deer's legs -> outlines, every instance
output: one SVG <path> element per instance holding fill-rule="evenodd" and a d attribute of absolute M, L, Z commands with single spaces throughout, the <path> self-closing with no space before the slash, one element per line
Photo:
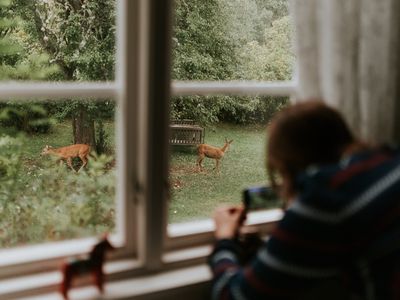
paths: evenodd
<path fill-rule="evenodd" d="M 79 168 L 78 172 L 84 167 L 87 165 L 88 159 L 83 155 L 78 157 L 81 159 L 82 163 L 81 167 Z"/>
<path fill-rule="evenodd" d="M 82 167 L 85 167 L 87 165 L 88 161 L 87 157 L 85 156 L 81 156 L 80 159 L 81 159 L 83 163 Z"/>
<path fill-rule="evenodd" d="M 76 172 L 77 171 L 73 168 L 72 163 L 72 158 L 70 157 L 67 158 L 67 163 L 70 168 L 74 171 Z"/>
<path fill-rule="evenodd" d="M 200 155 L 197 160 L 196 165 L 200 168 L 198 169 L 203 170 L 203 168 L 202 163 L 204 159 L 204 155 Z"/>
<path fill-rule="evenodd" d="M 216 161 L 216 163 L 214 168 L 218 173 L 219 171 L 219 161 L 220 163 L 219 159 L 215 159 Z"/>

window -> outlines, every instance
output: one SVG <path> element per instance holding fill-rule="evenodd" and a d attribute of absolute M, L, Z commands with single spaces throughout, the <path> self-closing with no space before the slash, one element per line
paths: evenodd
<path fill-rule="evenodd" d="M 177 99 L 184 102 L 194 96 L 204 99 L 208 97 L 223 97 L 216 100 L 221 103 L 235 100 L 234 96 L 244 103 L 255 96 L 260 97 L 266 96 L 276 99 L 292 95 L 296 87 L 293 81 L 281 81 L 267 82 L 246 65 L 239 67 L 244 77 L 224 76 L 195 77 L 190 78 L 178 77 L 172 61 L 174 52 L 169 48 L 182 41 L 172 39 L 173 1 L 143 0 L 116 0 L 116 29 L 115 79 L 95 81 L 90 78 L 77 82 L 64 80 L 53 82 L 34 81 L 0 82 L 0 100 L 24 103 L 28 101 L 46 100 L 57 105 L 66 99 L 84 99 L 85 103 L 115 101 L 116 106 L 115 121 L 104 125 L 108 131 L 115 126 L 115 192 L 115 228 L 112 241 L 118 248 L 108 268 L 115 279 L 156 270 L 168 269 L 169 263 L 192 261 L 206 256 L 208 249 L 200 248 L 189 253 L 188 248 L 210 244 L 212 227 L 211 220 L 206 218 L 207 214 L 199 215 L 197 209 L 194 218 L 167 217 L 174 209 L 174 195 L 170 200 L 171 176 L 169 169 L 175 163 L 170 158 L 170 104 Z M 56 272 L 61 258 L 87 252 L 95 241 L 91 232 L 79 239 L 0 250 L 0 283 L 14 277 L 34 275 L 44 272 Z M 30 295 L 40 288 L 56 287 L 59 277 L 53 277 L 24 290 L 22 286 L 0 289 L 0 298 L 12 295 Z M 206 126 L 206 137 L 210 136 L 216 144 L 220 144 L 217 136 L 213 137 Z M 248 184 L 258 183 L 263 176 L 260 168 L 258 177 Z M 232 27 L 242 16 L 230 16 Z M 272 212 L 269 220 L 273 221 L 280 217 L 278 212 Z M 228 9 L 225 13 L 234 11 L 234 7 L 226 1 Z M 250 44 L 254 51 L 262 51 L 256 44 Z M 255 214 L 252 223 L 261 223 Z M 229 39 L 235 39 L 233 30 Z M 176 9 L 180 1 L 175 0 Z M 195 168 L 195 156 L 192 163 Z"/>
<path fill-rule="evenodd" d="M 64 2 L 48 0 L 31 2 L 3 2 L 0 6 L 0 11 L 4 21 L 2 35 L 1 62 L 3 85 L 15 93 L 8 96 L 5 90 L 3 94 L 4 100 L 0 106 L 1 165 L 2 169 L 1 181 L 0 220 L 1 235 L 0 248 L 12 248 L 51 242 L 95 236 L 107 231 L 112 232 L 116 229 L 115 172 L 115 130 L 114 113 L 119 101 L 114 93 L 101 94 L 99 88 L 105 88 L 106 82 L 113 82 L 115 77 L 115 1 L 103 1 L 95 3 Z M 70 92 L 60 90 L 72 87 L 69 83 L 85 81 L 89 83 L 95 80 L 104 82 L 93 86 L 96 92 L 72 96 Z M 68 164 L 58 167 L 56 161 L 61 159 Z M 54 88 L 52 96 L 49 88 Z M 42 94 L 34 96 L 35 91 Z M 14 16 L 18 22 L 12 22 Z"/>
<path fill-rule="evenodd" d="M 40 272 L 58 270 L 62 258 L 88 252 L 101 232 L 111 231 L 113 244 L 119 248 L 113 259 L 127 258 L 138 259 L 137 233 L 138 224 L 134 193 L 135 181 L 138 176 L 130 171 L 137 169 L 137 118 L 139 103 L 135 84 L 128 84 L 128 76 L 133 82 L 137 71 L 139 35 L 133 34 L 148 27 L 137 17 L 144 8 L 138 1 L 126 1 L 64 2 L 48 0 L 31 2 L 15 2 L 6 8 L 2 7 L 2 15 L 19 8 L 19 16 L 39 12 L 42 28 L 29 28 L 35 33 L 44 34 L 38 38 L 45 44 L 32 46 L 30 50 L 39 52 L 44 49 L 51 53 L 50 58 L 33 53 L 34 57 L 27 57 L 29 63 L 38 65 L 26 66 L 26 61 L 9 66 L 10 76 L 0 83 L 0 93 L 2 113 L 2 134 L 9 133 L 2 136 L 2 171 L 10 173 L 2 173 L 1 235 L 0 281 L 17 276 L 29 277 Z M 83 162 L 73 161 L 71 166 L 75 171 L 65 166 L 58 167 L 50 156 L 55 154 L 39 157 L 46 143 L 59 147 L 79 142 L 72 138 L 72 122 L 79 130 L 87 125 L 78 124 L 83 113 L 64 122 L 42 123 L 35 119 L 29 120 L 24 139 L 20 139 L 10 133 L 14 123 L 8 129 L 4 112 L 11 114 L 19 120 L 23 117 L 31 118 L 44 112 L 44 108 L 52 111 L 52 116 L 64 113 L 63 109 L 70 108 L 76 111 L 82 107 L 90 109 L 95 108 L 98 118 L 103 121 L 100 128 L 96 128 L 97 138 L 108 136 L 112 143 L 107 156 L 89 157 L 88 167 L 76 172 Z M 24 284 L 16 286 L 0 283 L 0 298 L 7 298 L 15 294 L 30 294 L 32 287 Z M 28 43 L 28 28 L 15 28 L 13 38 L 14 45 Z M 76 23 L 77 14 L 86 16 L 85 22 L 102 22 L 112 28 L 117 24 L 117 31 L 112 35 L 99 25 Z M 108 43 L 109 61 L 100 62 L 95 59 L 103 59 L 106 55 L 97 57 L 98 53 L 87 53 L 82 49 L 87 46 L 102 52 L 103 42 Z M 59 280 L 57 276 L 43 283 L 38 275 L 36 283 L 52 286 Z M 52 38 L 61 44 L 57 50 L 50 49 Z M 78 45 L 67 44 L 73 37 L 81 34 L 76 39 L 82 42 Z M 93 69 L 104 63 L 108 70 Z M 24 19 L 24 25 L 35 26 L 30 20 Z M 63 23 L 57 17 L 73 18 Z M 122 265 L 122 269 L 132 268 L 132 263 Z M 39 130 L 47 130 L 48 125 L 52 129 L 43 135 Z M 92 218 L 109 218 L 98 222 Z M 7 182 L 3 179 L 9 180 L 9 188 L 4 187 Z M 29 73 L 20 78 L 14 74 L 23 74 Z M 22 80 L 9 82 L 9 78 Z M 133 21 L 124 15 L 128 12 Z M 114 107 L 117 112 L 114 123 Z M 13 200 L 23 204 L 14 205 Z M 25 148 L 20 147 L 25 139 Z M 84 225 L 88 220 L 92 225 Z M 141 265 L 137 259 L 135 266 Z M 104 40 L 98 37 L 104 34 Z M 82 57 L 90 54 L 94 57 Z M 109 116 L 103 118 L 100 113 Z M 99 13 L 103 19 L 99 21 Z M 86 68 L 91 71 L 82 72 Z"/>
<path fill-rule="evenodd" d="M 166 242 L 169 247 L 194 243 L 187 237 L 203 235 L 213 227 L 210 217 L 214 208 L 221 203 L 240 204 L 243 189 L 250 186 L 266 184 L 266 179 L 264 158 L 265 144 L 265 125 L 274 113 L 289 102 L 289 98 L 294 92 L 295 84 L 292 80 L 294 61 L 291 46 L 292 29 L 287 0 L 252 1 L 231 1 L 219 0 L 206 3 L 175 1 L 175 22 L 172 47 L 174 60 L 172 70 L 173 85 L 170 114 L 171 123 L 170 144 L 170 171 L 169 175 L 171 191 L 168 214 L 168 231 L 170 239 Z M 190 126 L 177 126 L 176 122 L 189 120 L 202 128 L 200 142 L 221 148 L 226 140 L 233 140 L 223 157 L 218 161 L 219 171 L 216 166 L 217 161 L 206 157 L 202 162 L 204 168 L 200 167 L 196 146 L 199 142 L 192 143 L 186 139 L 198 139 L 197 133 L 190 131 Z M 270 218 L 258 218 L 255 213 L 251 223 L 265 223 L 265 220 L 276 221 L 280 216 L 280 210 L 269 211 Z M 280 203 L 271 203 L 271 208 L 278 208 Z M 206 236 L 198 237 L 199 241 L 210 239 Z"/>

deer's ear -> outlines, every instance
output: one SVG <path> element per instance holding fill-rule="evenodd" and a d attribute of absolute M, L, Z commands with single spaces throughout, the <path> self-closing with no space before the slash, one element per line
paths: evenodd
<path fill-rule="evenodd" d="M 227 143 L 231 144 L 233 141 L 234 140 L 231 140 Z"/>

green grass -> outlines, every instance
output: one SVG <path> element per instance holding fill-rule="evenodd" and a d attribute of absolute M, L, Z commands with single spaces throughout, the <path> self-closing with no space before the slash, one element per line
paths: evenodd
<path fill-rule="evenodd" d="M 215 161 L 206 157 L 203 163 L 205 169 L 202 173 L 196 168 L 197 152 L 195 147 L 175 146 L 171 148 L 170 174 L 171 196 L 169 207 L 169 223 L 200 219 L 209 217 L 216 206 L 223 203 L 230 203 L 235 204 L 240 203 L 242 190 L 246 187 L 266 183 L 266 178 L 264 150 L 265 152 L 265 128 L 261 126 L 241 126 L 220 124 L 213 127 L 206 128 L 205 143 L 216 146 L 222 147 L 226 138 L 233 139 L 233 143 L 221 161 L 219 174 L 214 169 Z M 41 165 L 40 161 L 44 159 L 40 154 L 42 149 L 46 144 L 58 147 L 73 144 L 71 122 L 64 122 L 54 126 L 49 134 L 42 134 L 29 137 L 24 150 L 24 165 L 29 168 Z M 112 148 L 114 141 L 114 125 L 112 121 L 104 124 Z M 21 178 L 22 181 L 29 181 L 29 172 L 26 172 L 27 178 Z"/>
<path fill-rule="evenodd" d="M 216 206 L 223 203 L 235 204 L 240 203 L 242 190 L 246 187 L 266 183 L 265 161 L 265 128 L 258 126 L 245 126 L 219 125 L 214 128 L 206 128 L 205 143 L 220 147 L 224 144 L 225 137 L 234 141 L 221 162 L 219 175 L 214 169 L 215 161 L 207 158 L 202 162 L 205 167 L 205 172 L 199 172 L 195 165 L 197 157 L 196 148 L 172 147 L 170 177 L 172 193 L 169 209 L 169 223 L 178 222 L 209 217 Z"/>
<path fill-rule="evenodd" d="M 40 154 L 45 145 L 49 145 L 55 147 L 60 147 L 69 145 L 73 144 L 72 126 L 71 121 L 67 121 L 59 123 L 52 127 L 51 131 L 47 134 L 38 134 L 27 137 L 27 146 L 24 150 L 25 158 L 29 160 L 36 160 L 40 158 Z M 114 152 L 114 125 L 112 121 L 108 121 L 104 124 L 106 133 L 109 138 L 111 147 L 111 151 Z"/>
<path fill-rule="evenodd" d="M 36 243 L 46 241 L 52 241 L 96 235 L 112 231 L 115 225 L 115 173 L 110 163 L 114 157 L 99 156 L 94 160 L 90 159 L 87 168 L 78 173 L 72 172 L 65 164 L 62 168 L 49 156 L 40 156 L 42 148 L 47 144 L 57 147 L 72 144 L 72 128 L 70 122 L 56 124 L 49 134 L 39 134 L 26 137 L 21 140 L 4 137 L 2 139 L 0 161 L 0 178 L 1 182 L 0 189 L 0 248 Z M 109 134 L 113 133 L 113 123 L 109 122 L 105 126 Z"/>

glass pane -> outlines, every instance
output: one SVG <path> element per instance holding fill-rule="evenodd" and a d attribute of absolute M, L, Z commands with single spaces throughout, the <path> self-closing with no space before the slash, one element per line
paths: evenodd
<path fill-rule="evenodd" d="M 288 103 L 288 98 L 256 97 L 193 97 L 176 98 L 172 99 L 172 113 L 170 129 L 170 142 L 171 148 L 170 171 L 171 199 L 169 206 L 169 223 L 175 223 L 202 219 L 210 217 L 215 207 L 223 203 L 241 204 L 243 189 L 250 187 L 267 184 L 267 178 L 265 166 L 266 125 L 274 114 Z M 203 169 L 197 164 L 199 159 L 198 150 L 199 144 L 204 143 L 220 149 L 224 147 L 226 141 L 232 141 L 219 161 L 219 169 L 215 169 L 217 160 L 221 156 L 221 152 L 205 149 L 205 157 L 202 163 Z M 282 206 L 279 201 L 271 201 L 266 206 L 273 208 Z"/>
<path fill-rule="evenodd" d="M 208 1 L 198 0 L 187 1 L 183 0 L 175 0 L 175 23 L 173 41 L 173 53 L 174 59 L 172 77 L 177 80 L 255 80 L 276 81 L 291 80 L 294 62 L 294 56 L 292 52 L 292 22 L 288 10 L 288 0 L 212 0 Z"/>
<path fill-rule="evenodd" d="M 17 102 L 0 103 L 0 248 L 6 248 L 23 245 L 40 243 L 46 241 L 55 241 L 97 235 L 114 230 L 116 205 L 115 198 L 115 161 L 114 118 L 115 102 L 111 100 L 91 101 L 67 100 L 63 101 Z"/>
<path fill-rule="evenodd" d="M 26 80 L 71 81 L 113 80 L 115 71 L 115 0 L 83 1 L 36 0 L 38 1 L 9 1 L 1 1 L 0 6 L 0 11 L 2 35 L 0 39 L 0 80 Z"/>

